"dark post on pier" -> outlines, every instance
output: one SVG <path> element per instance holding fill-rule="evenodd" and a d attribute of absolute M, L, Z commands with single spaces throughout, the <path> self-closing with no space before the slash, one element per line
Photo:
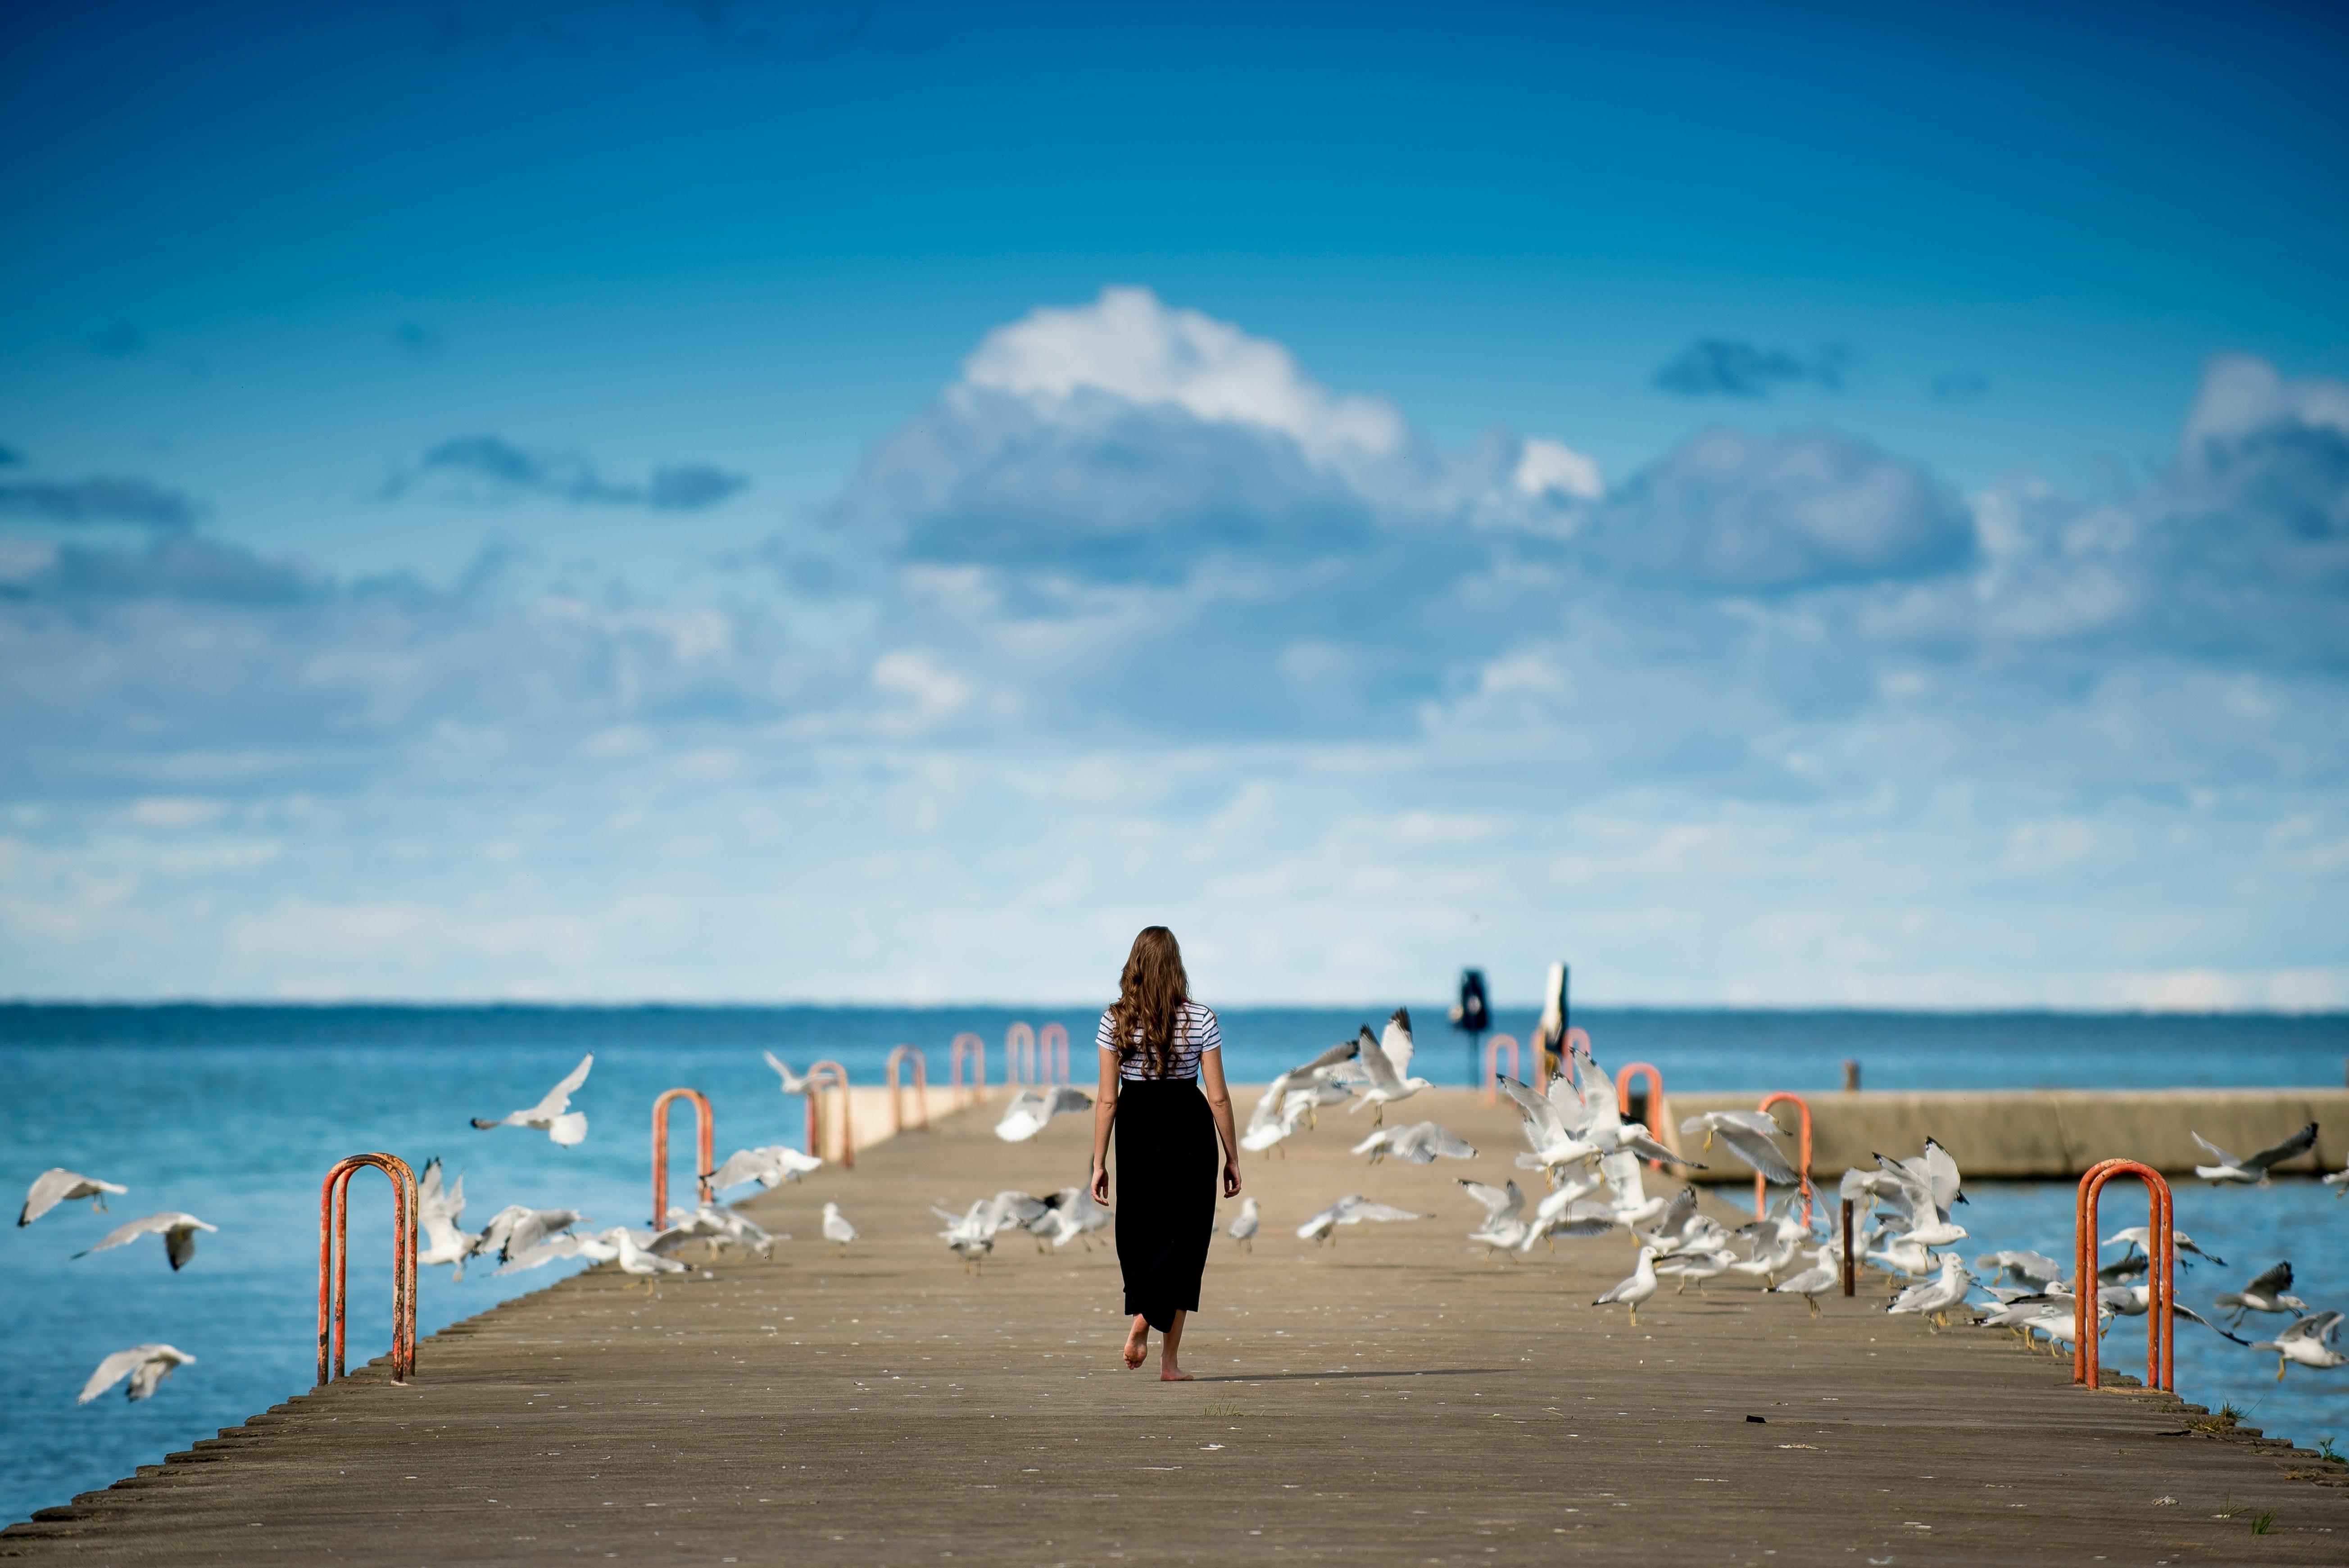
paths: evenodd
<path fill-rule="evenodd" d="M 1467 1046 L 1467 1083 L 1471 1088 L 1483 1086 L 1483 1078 L 1478 1054 L 1480 1037 L 1491 1026 L 1485 981 L 1481 969 L 1464 968 L 1459 985 L 1458 998 L 1451 1011 L 1450 1017 L 1453 1026 L 1465 1034 Z"/>

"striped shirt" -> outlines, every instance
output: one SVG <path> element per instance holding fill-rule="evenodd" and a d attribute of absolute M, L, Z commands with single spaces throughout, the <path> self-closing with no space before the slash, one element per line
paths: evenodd
<path fill-rule="evenodd" d="M 1204 1052 L 1221 1048 L 1218 1021 L 1211 1009 L 1194 1001 L 1180 1006 L 1165 1078 L 1195 1078 Z M 1121 1081 L 1147 1081 L 1152 1078 L 1137 1029 L 1130 1053 L 1121 1053 L 1119 1075 Z M 1097 1047 L 1103 1051 L 1119 1052 L 1112 1032 L 1112 1012 L 1104 1011 L 1097 1030 Z"/>

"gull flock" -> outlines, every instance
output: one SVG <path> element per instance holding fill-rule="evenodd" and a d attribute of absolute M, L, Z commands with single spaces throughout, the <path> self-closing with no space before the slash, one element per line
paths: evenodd
<path fill-rule="evenodd" d="M 1706 1168 L 1621 1113 L 1615 1084 L 1579 1044 L 1540 1087 L 1501 1075 L 1496 1085 L 1518 1112 L 1526 1146 L 1512 1162 L 1536 1186 L 1457 1180 L 1477 1219 L 1465 1236 L 1488 1259 L 1523 1260 L 1564 1240 L 1598 1240 L 1623 1231 L 1635 1244 L 1633 1271 L 1590 1304 L 1622 1307 L 1630 1325 L 1670 1281 L 1676 1295 L 1733 1274 L 1757 1281 L 1768 1294 L 1802 1297 L 1810 1316 L 1841 1289 L 1844 1243 L 1829 1201 L 1808 1221 L 1798 1212 L 1800 1178 L 1766 1112 L 1715 1110 L 1684 1119 L 1678 1132 L 1736 1161 L 1783 1191 L 1760 1219 L 1730 1226 L 1701 1212 L 1693 1188 L 1651 1195 L 1641 1167 Z M 2060 1352 L 2074 1339 L 2076 1294 L 2066 1265 L 2033 1250 L 2003 1249 L 1963 1259 L 1958 1244 L 1972 1239 L 1954 1213 L 1966 1201 L 1956 1160 L 1930 1137 L 1919 1153 L 1844 1171 L 1837 1195 L 1853 1202 L 1855 1264 L 1884 1276 L 1892 1294 L 1884 1312 L 1925 1317 L 1939 1330 L 1961 1323 L 2000 1327 Z M 508 1275 L 566 1259 L 609 1264 L 647 1288 L 694 1271 L 678 1253 L 698 1241 L 712 1260 L 728 1247 L 766 1255 L 779 1239 L 735 1210 L 714 1202 L 669 1209 L 660 1229 L 592 1228 L 582 1212 L 509 1204 L 468 1232 L 463 1174 L 447 1181 L 437 1155 L 418 1172 L 419 1264 L 449 1267 L 460 1281 L 470 1261 Z M 1398 1008 L 1377 1035 L 1369 1026 L 1276 1078 L 1255 1104 L 1240 1137 L 1247 1151 L 1282 1154 L 1288 1140 L 1314 1131 L 1324 1109 L 1371 1110 L 1370 1133 L 1349 1147 L 1368 1164 L 1479 1160 L 1481 1151 L 1432 1119 L 1389 1127 L 1385 1112 L 1432 1085 L 1411 1072 L 1413 1045 L 1408 1010 Z M 2315 1310 L 2294 1295 L 2292 1264 L 2282 1261 L 2214 1298 L 2209 1317 L 2174 1301 L 2173 1314 L 2258 1353 L 2276 1355 L 2280 1380 L 2293 1365 L 2322 1371 L 2349 1364 L 2338 1343 L 2343 1313 Z M 1040 1196 L 1004 1190 L 956 1209 L 933 1204 L 941 1239 L 964 1270 L 978 1274 L 1005 1232 L 1024 1231 L 1041 1253 L 1092 1244 L 1115 1217 L 1081 1185 Z M 2097 1331 L 2148 1311 L 2147 1232 L 2139 1225 L 2100 1238 L 2097 1253 L 2122 1247 L 2119 1259 L 2099 1266 L 2095 1286 Z M 589 1119 L 570 1106 L 595 1066 L 591 1052 L 534 1104 L 471 1125 L 542 1131 L 556 1149 L 585 1140 Z M 157 1341 L 105 1357 L 77 1396 L 85 1404 L 127 1380 L 127 1398 L 143 1401 L 195 1356 Z M 198 1236 L 220 1228 L 185 1211 L 162 1211 L 119 1224 L 73 1258 L 117 1250 L 156 1235 L 174 1274 L 194 1261 Z M 794 1182 L 825 1162 L 784 1144 L 737 1150 L 703 1176 L 714 1191 Z M 1055 1118 L 1092 1109 L 1091 1096 L 1062 1084 L 1017 1091 L 993 1130 L 1007 1142 L 1036 1140 Z M 2194 1135 L 2212 1161 L 2195 1173 L 2210 1184 L 2267 1186 L 2273 1167 L 2314 1147 L 2313 1123 L 2269 1148 L 2241 1158 Z M 87 1200 L 97 1213 L 129 1186 L 56 1167 L 31 1182 L 17 1223 L 27 1227 L 64 1205 Z M 1297 1239 L 1335 1247 L 1341 1229 L 1434 1217 L 1346 1193 L 1293 1227 Z M 824 1203 L 819 1230 L 833 1253 L 848 1254 L 860 1234 L 836 1202 Z M 1226 1229 L 1237 1253 L 1252 1251 L 1265 1217 L 1252 1195 Z M 784 1095 L 811 1093 L 812 1081 L 766 1052 Z M 2290 1319 L 2269 1338 L 2251 1341 L 2235 1332 L 2252 1315 Z M 2177 1250 L 2219 1270 L 2227 1263 L 2176 1233 Z M 2337 1196 L 2349 1195 L 2349 1169 L 2323 1178 Z"/>

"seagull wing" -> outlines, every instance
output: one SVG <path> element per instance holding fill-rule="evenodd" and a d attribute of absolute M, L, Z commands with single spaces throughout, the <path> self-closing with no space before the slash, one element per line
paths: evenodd
<path fill-rule="evenodd" d="M 1708 1169 L 1705 1165 L 1673 1150 L 1655 1140 L 1639 1123 L 1622 1124 L 1617 1135 L 1617 1147 L 1652 1160 L 1678 1164 L 1695 1170 Z M 1724 1128 L 1719 1135 L 1726 1139 L 1738 1136 L 1753 1136 Z"/>
<path fill-rule="evenodd" d="M 1340 1218 L 1340 1222 L 1350 1223 L 1365 1221 L 1392 1221 L 1416 1220 L 1423 1217 L 1417 1212 L 1381 1203 L 1363 1202 L 1351 1205 Z"/>
<path fill-rule="evenodd" d="M 2254 1277 L 2244 1289 L 2243 1295 L 2277 1295 L 2291 1291 L 2293 1282 L 2292 1264 L 2288 1261 L 2280 1263 Z"/>
<path fill-rule="evenodd" d="M 774 1167 L 760 1150 L 740 1150 L 730 1155 L 714 1171 L 707 1173 L 707 1180 L 713 1190 L 723 1190 L 755 1180 L 762 1180 Z"/>
<path fill-rule="evenodd" d="M 1505 1189 L 1497 1189 L 1488 1184 L 1466 1179 L 1458 1179 L 1458 1184 L 1488 1211 L 1488 1218 L 1495 1222 L 1515 1218 L 1523 1207 L 1524 1200 L 1522 1191 L 1514 1181 L 1510 1181 Z"/>
<path fill-rule="evenodd" d="M 167 1257 L 173 1271 L 177 1272 L 194 1257 L 196 1250 L 196 1233 L 199 1229 L 216 1232 L 217 1227 L 197 1222 L 172 1226 L 165 1231 L 164 1237 Z M 191 1220 L 192 1216 L 181 1216 Z"/>
<path fill-rule="evenodd" d="M 191 1217 L 174 1212 L 165 1212 L 133 1220 L 117 1227 L 92 1246 L 72 1255 L 78 1258 L 124 1245 L 145 1234 L 169 1231 L 175 1223 Z"/>
<path fill-rule="evenodd" d="M 1400 1158 L 1413 1163 L 1429 1163 L 1438 1156 L 1457 1159 L 1473 1159 L 1476 1152 L 1473 1146 L 1431 1119 L 1407 1128 L 1394 1141 L 1393 1152 Z"/>
<path fill-rule="evenodd" d="M 1408 1078 L 1414 1047 L 1407 1008 L 1398 1007 L 1384 1026 L 1380 1043 L 1381 1051 L 1399 1078 Z"/>
<path fill-rule="evenodd" d="M 1074 1113 L 1092 1109 L 1093 1103 L 1092 1097 L 1073 1085 L 1062 1084 L 1054 1088 L 1051 1094 L 1049 1109 L 1050 1115 Z"/>
<path fill-rule="evenodd" d="M 805 1092 L 806 1081 L 803 1077 L 795 1073 L 771 1050 L 762 1052 L 766 1063 L 778 1074 L 781 1080 L 781 1091 L 787 1094 Z"/>
<path fill-rule="evenodd" d="M 1372 1037 L 1368 1026 L 1362 1025 L 1358 1035 L 1359 1057 L 1375 1088 L 1392 1088 L 1401 1087 L 1401 1078 L 1395 1068 L 1376 1038 Z"/>
<path fill-rule="evenodd" d="M 2214 1144 L 2189 1129 L 2189 1134 L 2199 1146 L 2213 1156 L 2220 1165 L 2240 1168 L 2241 1163 L 2234 1155 Z"/>
<path fill-rule="evenodd" d="M 2276 1335 L 2277 1340 L 2307 1339 L 2322 1344 L 2330 1339 L 2343 1318 L 2339 1312 L 2328 1312 L 2302 1317 L 2282 1330 Z"/>
<path fill-rule="evenodd" d="M 1960 1171 L 1953 1158 L 1933 1138 L 1925 1139 L 1923 1161 L 1923 1175 L 1937 1210 L 1944 1215 L 1957 1203 L 1966 1202 L 1961 1188 Z"/>
<path fill-rule="evenodd" d="M 2311 1122 L 2291 1137 L 2276 1145 L 2249 1157 L 2240 1162 L 2244 1168 L 2263 1172 L 2275 1164 L 2306 1152 L 2314 1146 L 2318 1134 L 2318 1124 Z"/>
<path fill-rule="evenodd" d="M 1538 1135 L 1537 1146 L 1557 1141 L 1568 1136 L 1567 1123 L 1558 1108 L 1547 1099 L 1533 1092 L 1527 1086 L 1506 1075 L 1495 1075 L 1498 1086 L 1520 1109 L 1528 1127 Z"/>
<path fill-rule="evenodd" d="M 1739 1124 L 1719 1127 L 1715 1135 L 1740 1159 L 1750 1165 L 1770 1183 L 1790 1185 L 1798 1181 L 1798 1175 L 1769 1137 L 1745 1125 Z"/>

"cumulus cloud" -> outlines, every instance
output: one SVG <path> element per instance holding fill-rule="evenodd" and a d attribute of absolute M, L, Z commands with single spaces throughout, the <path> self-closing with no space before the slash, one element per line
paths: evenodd
<path fill-rule="evenodd" d="M 2168 467 L 2127 494 L 2087 500 L 2023 480 L 1963 498 L 1920 463 L 1837 431 L 1705 430 L 1609 489 L 1570 445 L 1503 431 L 1448 451 L 1383 402 L 1323 387 L 1278 345 L 1127 290 L 991 334 L 932 405 L 875 443 L 829 518 L 745 555 L 741 593 L 720 603 L 589 602 L 467 581 L 337 581 L 183 530 L 0 552 L 0 790 L 1 985 L 18 992 L 84 984 L 103 952 L 140 952 L 158 988 L 730 995 L 1086 995 L 1139 923 L 1170 918 L 1222 998 L 1436 995 L 1468 957 L 1529 985 L 1561 951 L 1616 995 L 1679 1000 L 2108 1004 L 2131 998 L 2349 999 L 2336 937 L 2349 879 L 2344 387 L 2214 361 Z M 586 467 L 481 437 L 428 472 L 512 492 L 618 505 Z M 396 932 L 409 969 L 353 971 L 383 945 L 333 932 Z"/>
<path fill-rule="evenodd" d="M 749 485 L 749 479 L 704 462 L 657 466 L 647 484 L 616 483 L 604 480 L 591 465 L 574 456 L 526 449 L 492 434 L 450 438 L 428 450 L 415 472 L 398 476 L 387 486 L 386 493 L 396 498 L 433 475 L 475 482 L 498 500 L 533 493 L 579 505 L 633 506 L 665 511 L 695 511 L 717 506 Z"/>
<path fill-rule="evenodd" d="M 145 480 L 132 478 L 98 477 L 71 481 L 0 483 L 0 515 L 13 515 L 51 523 L 76 524 L 119 522 L 167 531 L 183 531 L 194 526 L 199 511 L 194 502 L 180 492 L 163 490 Z"/>
<path fill-rule="evenodd" d="M 1809 383 L 1831 389 L 1840 388 L 1848 352 L 1830 345 L 1807 356 L 1782 349 L 1765 348 L 1743 340 L 1708 337 L 1697 340 L 1657 372 L 1653 382 L 1661 390 L 1686 397 L 1723 396 L 1755 399 L 1766 397 L 1781 387 Z"/>

